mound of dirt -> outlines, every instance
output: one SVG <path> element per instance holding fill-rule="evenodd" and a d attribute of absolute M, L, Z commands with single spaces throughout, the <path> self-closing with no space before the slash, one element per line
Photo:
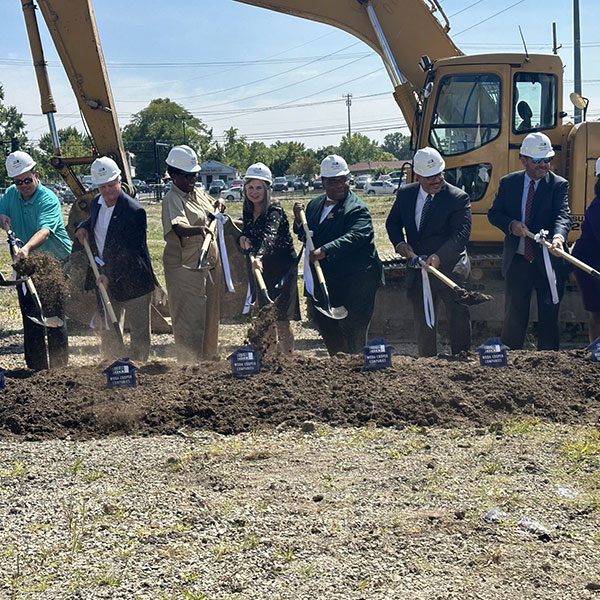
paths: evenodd
<path fill-rule="evenodd" d="M 28 439 L 67 438 L 86 439 L 115 434 L 171 434 L 186 426 L 231 434 L 280 425 L 299 426 L 306 421 L 324 422 L 333 426 L 357 426 L 372 422 L 378 425 L 399 428 L 412 424 L 424 426 L 459 427 L 465 425 L 487 426 L 513 416 L 532 415 L 547 421 L 584 424 L 597 423 L 600 416 L 600 364 L 589 361 L 589 354 L 582 350 L 559 352 L 511 352 L 506 368 L 482 368 L 473 355 L 459 360 L 441 357 L 428 359 L 394 356 L 392 368 L 378 371 L 363 371 L 361 357 L 340 355 L 330 359 L 300 357 L 284 360 L 265 360 L 261 374 L 241 379 L 232 377 L 228 361 L 183 367 L 167 362 L 152 362 L 137 370 L 137 388 L 107 388 L 102 368 L 67 368 L 41 372 L 18 370 L 6 372 L 5 389 L 0 392 L 0 436 L 22 436 Z"/>

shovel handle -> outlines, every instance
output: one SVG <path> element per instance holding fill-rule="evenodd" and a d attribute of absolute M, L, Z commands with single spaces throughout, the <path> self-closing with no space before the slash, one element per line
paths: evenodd
<path fill-rule="evenodd" d="M 313 242 L 307 222 L 305 212 L 302 208 L 300 214 L 301 223 L 304 230 L 307 243 L 308 247 L 311 252 L 315 250 L 314 242 Z M 326 289 L 326 285 L 324 276 L 319 260 L 315 260 L 313 263 L 319 284 Z"/>
<path fill-rule="evenodd" d="M 449 287 L 456 291 L 462 290 L 463 288 L 457 284 L 439 270 L 432 266 L 427 264 L 424 260 L 419 260 L 419 265 L 427 271 L 435 276 L 439 279 L 445 284 Z M 416 256 L 413 252 L 410 257 L 414 257 Z"/>
<path fill-rule="evenodd" d="M 264 278 L 261 271 L 257 268 L 252 267 L 252 269 L 262 296 L 267 304 L 273 304 L 273 300 L 270 298 Z M 254 258 L 251 254 L 250 256 L 251 260 Z"/>
<path fill-rule="evenodd" d="M 553 250 L 561 257 L 574 265 L 590 275 L 600 279 L 600 272 L 573 256 L 558 247 Z M 526 230 L 526 236 L 535 241 L 535 234 L 528 230 Z M 552 247 L 551 243 L 544 239 L 540 241 L 548 248 Z"/>
<path fill-rule="evenodd" d="M 123 338 L 117 318 L 111 303 L 105 286 L 97 281 L 100 275 L 93 255 L 87 239 L 84 239 L 83 246 L 85 250 L 96 281 L 97 286 L 99 290 L 111 321 L 117 333 L 121 343 L 123 344 Z"/>
<path fill-rule="evenodd" d="M 214 237 L 217 224 L 217 220 L 215 217 L 208 226 L 209 233 L 205 236 L 201 247 L 197 265 L 197 268 L 200 269 L 208 252 L 211 242 Z"/>

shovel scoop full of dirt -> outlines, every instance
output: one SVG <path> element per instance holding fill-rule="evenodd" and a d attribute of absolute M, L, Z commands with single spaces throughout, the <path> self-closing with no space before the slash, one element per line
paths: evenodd
<path fill-rule="evenodd" d="M 494 298 L 487 294 L 481 292 L 475 291 L 470 291 L 462 288 L 456 292 L 458 302 L 465 305 L 475 305 L 490 301 Z"/>
<path fill-rule="evenodd" d="M 65 285 L 66 281 L 61 262 L 51 255 L 44 253 L 33 253 L 25 259 L 20 259 L 15 263 L 14 268 L 17 274 L 22 277 L 31 277 L 40 298 L 41 303 L 45 313 L 52 315 L 62 312 L 65 294 Z"/>

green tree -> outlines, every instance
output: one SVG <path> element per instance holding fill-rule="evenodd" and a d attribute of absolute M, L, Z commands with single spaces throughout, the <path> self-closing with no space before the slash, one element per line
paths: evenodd
<path fill-rule="evenodd" d="M 243 172 L 248 165 L 249 155 L 249 147 L 246 141 L 246 136 L 238 135 L 238 129 L 231 127 L 224 132 L 225 140 L 223 147 L 223 162 Z"/>
<path fill-rule="evenodd" d="M 412 153 L 410 149 L 410 137 L 406 136 L 399 132 L 395 132 L 386 135 L 381 146 L 383 150 L 392 154 L 395 158 L 399 160 L 412 158 Z"/>
<path fill-rule="evenodd" d="M 359 162 L 365 161 L 388 160 L 394 160 L 394 156 L 385 151 L 379 146 L 377 142 L 360 133 L 355 133 L 350 136 L 344 135 L 340 143 L 338 154 L 342 156 L 349 165 Z"/>
<path fill-rule="evenodd" d="M 22 114 L 17 111 L 16 107 L 12 106 L 6 106 L 4 103 L 4 90 L 0 83 L 0 147 L 3 151 L 0 167 L 0 180 L 4 182 L 7 178 L 4 158 L 10 151 L 13 140 L 15 140 L 20 148 L 25 149 L 27 138 L 25 131 L 25 124 L 22 118 Z"/>
<path fill-rule="evenodd" d="M 313 176 L 319 172 L 319 163 L 317 160 L 313 151 L 309 149 L 305 153 L 305 154 L 298 158 L 289 168 L 289 173 L 292 174 L 303 175 L 308 178 Z"/>
<path fill-rule="evenodd" d="M 62 157 L 81 157 L 90 155 L 92 145 L 88 137 L 80 132 L 73 126 L 57 130 Z M 46 133 L 41 136 L 39 143 L 39 151 L 35 156 L 39 170 L 43 179 L 55 180 L 60 178 L 57 172 L 51 165 L 50 160 L 54 154 L 54 147 L 50 133 Z M 89 174 L 89 166 L 82 165 L 73 167 L 73 171 L 79 175 Z"/>
<path fill-rule="evenodd" d="M 291 165 L 302 157 L 306 151 L 304 144 L 299 142 L 285 142 L 277 141 L 271 148 L 273 155 L 271 163 L 271 169 L 274 176 L 281 176 L 289 172 Z"/>
<path fill-rule="evenodd" d="M 206 159 L 209 152 L 215 145 L 211 130 L 207 128 L 201 120 L 195 117 L 181 105 L 166 98 L 151 99 L 150 104 L 132 117 L 131 123 L 123 128 L 123 137 L 125 148 L 136 154 L 136 169 L 139 178 L 150 178 L 155 172 L 154 140 L 168 145 L 157 147 L 159 172 L 164 172 L 165 166 L 165 159 L 170 147 L 184 143 L 192 147 L 198 153 L 200 161 Z"/>

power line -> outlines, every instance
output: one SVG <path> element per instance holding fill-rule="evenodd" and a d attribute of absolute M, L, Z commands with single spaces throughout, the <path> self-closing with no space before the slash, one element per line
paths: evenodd
<path fill-rule="evenodd" d="M 486 18 L 481 20 L 474 24 L 454 34 L 453 33 L 453 38 L 483 23 L 488 21 L 518 5 L 526 1 L 524 0 L 519 0 L 511 5 L 501 10 Z"/>
<path fill-rule="evenodd" d="M 196 95 L 172 98 L 172 100 L 183 100 L 221 94 L 227 92 L 263 82 L 306 67 L 323 60 L 328 60 L 333 56 L 362 42 L 358 41 L 330 54 L 322 56 L 296 67 L 265 77 L 228 88 Z M 362 54 L 355 54 L 361 59 L 375 54 L 373 53 L 364 53 Z M 127 103 L 131 103 L 140 102 L 140 100 L 127 100 L 120 102 Z M 337 60 L 348 57 L 336 57 Z"/>

